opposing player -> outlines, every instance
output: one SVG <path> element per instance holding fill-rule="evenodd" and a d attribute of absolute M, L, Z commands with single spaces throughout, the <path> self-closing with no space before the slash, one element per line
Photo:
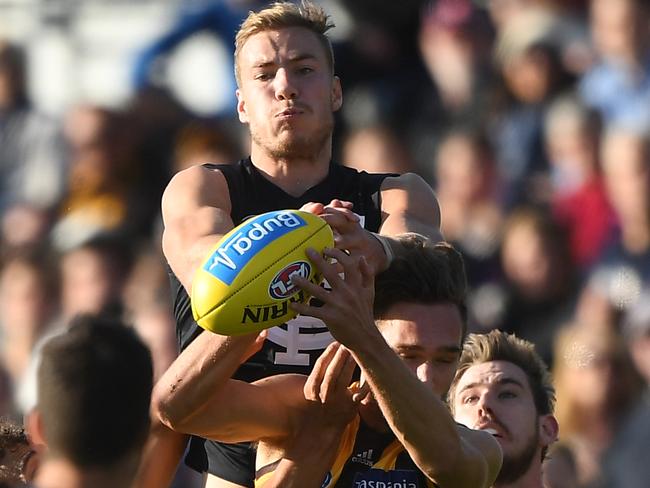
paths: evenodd
<path fill-rule="evenodd" d="M 456 420 L 473 429 L 481 429 L 491 431 L 503 449 L 503 465 L 493 488 L 543 488 L 542 465 L 547 449 L 557 440 L 558 424 L 553 415 L 555 395 L 547 367 L 534 349 L 533 344 L 495 329 L 486 335 L 471 334 L 466 341 L 449 395 L 449 403 Z"/>
<path fill-rule="evenodd" d="M 310 256 L 332 286 L 331 292 L 320 288 L 304 279 L 297 279 L 300 286 L 312 293 L 324 303 L 323 307 L 295 304 L 296 310 L 322 318 L 338 341 L 327 349 L 310 376 L 284 374 L 260 380 L 251 384 L 229 378 L 239 361 L 249 353 L 256 337 L 221 337 L 220 362 L 210 367 L 209 378 L 201 385 L 189 386 L 178 380 L 175 390 L 157 387 L 153 397 L 163 419 L 173 428 L 228 442 L 251 440 L 260 441 L 257 453 L 257 486 L 263 486 L 274 474 L 276 464 L 294 448 L 296 434 L 310 419 L 309 403 L 329 396 L 343 396 L 336 424 L 343 428 L 337 433 L 335 424 L 327 439 L 321 435 L 311 443 L 331 442 L 336 449 L 311 465 L 303 465 L 300 479 L 283 479 L 276 487 L 329 486 L 489 487 L 497 475 L 501 461 L 501 452 L 495 439 L 488 433 L 472 430 L 456 424 L 442 399 L 453 379 L 465 329 L 465 282 L 461 257 L 446 244 L 433 245 L 425 238 L 411 234 L 401 238 L 403 252 L 378 279 L 376 293 L 372 273 L 363 257 L 349 256 L 337 249 L 326 251 L 326 255 L 336 259 L 343 267 L 345 278 L 339 277 L 337 268 L 315 253 Z M 363 388 L 356 385 L 347 388 L 356 362 L 371 393 L 362 400 Z M 166 374 L 173 380 L 178 378 L 172 367 Z"/>
<path fill-rule="evenodd" d="M 278 3 L 247 17 L 237 35 L 235 57 L 239 120 L 250 128 L 251 156 L 233 165 L 208 165 L 193 167 L 179 173 L 173 178 L 163 196 L 162 207 L 164 225 L 163 248 L 170 267 L 178 336 L 182 350 L 192 341 L 197 342 L 183 377 L 185 383 L 202 382 L 203 365 L 210 363 L 219 345 L 219 339 L 201 330 L 192 320 L 188 295 L 195 270 L 220 237 L 248 216 L 284 208 L 303 208 L 322 215 L 337 233 L 336 245 L 355 254 L 363 254 L 374 271 L 386 269 L 392 253 L 390 239 L 385 236 L 412 230 L 438 241 L 440 218 L 438 204 L 430 187 L 416 175 L 371 175 L 342 167 L 331 161 L 333 114 L 343 102 L 340 80 L 335 76 L 332 49 L 326 33 L 332 25 L 321 8 L 306 2 L 299 6 L 289 3 Z M 333 339 L 321 321 L 300 317 L 287 325 L 270 330 L 262 349 L 238 370 L 235 377 L 249 381 L 283 372 L 309 372 L 316 359 Z M 253 452 L 193 438 L 186 462 L 193 467 L 242 486 L 253 486 Z M 172 459 L 183 451 L 184 442 L 159 426 L 148 447 L 149 459 Z M 157 461 L 150 472 L 164 477 Z M 151 486 L 159 486 L 165 480 L 159 479 Z M 208 486 L 216 481 L 209 475 Z M 370 231 L 382 234 L 378 239 Z"/>

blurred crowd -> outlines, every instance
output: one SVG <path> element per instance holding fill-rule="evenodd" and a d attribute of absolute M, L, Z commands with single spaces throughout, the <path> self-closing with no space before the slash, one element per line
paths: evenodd
<path fill-rule="evenodd" d="M 650 445 L 650 84 L 650 2 L 643 0 L 468 0 L 406 1 L 336 0 L 336 8 L 345 10 L 350 20 L 349 35 L 335 41 L 336 71 L 342 80 L 345 101 L 337 121 L 334 152 L 336 161 L 371 172 L 416 172 L 430 182 L 440 200 L 443 235 L 464 254 L 470 285 L 470 328 L 477 333 L 499 328 L 534 342 L 543 358 L 551 365 L 557 389 L 560 441 L 549 463 L 548 476 L 582 487 L 623 486 L 629 469 L 649 469 L 642 459 Z M 60 120 L 40 113 L 29 102 L 26 54 L 20 45 L 0 39 L 0 415 L 17 419 L 34 404 L 31 357 L 43 342 L 78 313 L 103 313 L 132 323 L 152 351 L 156 378 L 178 354 L 165 265 L 160 249 L 159 199 L 167 182 L 179 169 L 204 162 L 232 162 L 246 156 L 247 140 L 233 110 L 210 117 L 195 115 L 168 92 L 156 68 L 191 32 L 206 30 L 230 42 L 239 21 L 256 2 L 213 2 L 179 15 L 179 26 L 152 46 L 144 46 L 134 67 L 134 96 L 122 107 L 72 105 Z"/>

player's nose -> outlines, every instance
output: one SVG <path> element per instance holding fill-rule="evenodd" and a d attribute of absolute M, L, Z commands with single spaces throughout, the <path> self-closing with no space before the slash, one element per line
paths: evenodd
<path fill-rule="evenodd" d="M 274 79 L 275 91 L 275 95 L 278 100 L 292 100 L 298 97 L 298 90 L 288 70 L 282 68 L 278 70 Z"/>

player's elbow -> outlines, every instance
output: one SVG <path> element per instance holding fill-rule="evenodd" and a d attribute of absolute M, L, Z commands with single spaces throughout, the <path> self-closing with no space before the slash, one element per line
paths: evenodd
<path fill-rule="evenodd" d="M 151 409 L 152 417 L 157 420 L 170 429 L 175 431 L 182 432 L 189 415 L 178 408 L 173 393 L 170 393 L 167 388 L 163 388 L 161 384 L 157 384 L 152 392 Z"/>

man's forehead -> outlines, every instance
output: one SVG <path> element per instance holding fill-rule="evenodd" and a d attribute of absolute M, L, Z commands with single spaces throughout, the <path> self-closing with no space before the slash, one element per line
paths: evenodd
<path fill-rule="evenodd" d="M 524 371 L 518 366 L 508 361 L 490 361 L 470 366 L 463 375 L 460 380 L 458 386 L 458 390 L 462 390 L 465 386 L 476 385 L 494 386 L 502 384 L 516 382 L 527 388 L 528 384 L 528 380 Z"/>
<path fill-rule="evenodd" d="M 253 34 L 247 39 L 242 47 L 240 55 L 241 61 L 252 66 L 259 64 L 277 62 L 280 56 L 289 59 L 297 59 L 307 57 L 324 57 L 324 51 L 315 33 L 304 27 L 288 27 L 283 29 L 265 30 Z"/>
<path fill-rule="evenodd" d="M 456 306 L 449 304 L 434 304 L 400 303 L 389 308 L 386 318 L 377 321 L 383 335 L 393 346 L 408 345 L 415 345 L 428 348 L 445 349 L 454 349 L 460 352 L 460 338 L 462 326 L 462 321 Z"/>

